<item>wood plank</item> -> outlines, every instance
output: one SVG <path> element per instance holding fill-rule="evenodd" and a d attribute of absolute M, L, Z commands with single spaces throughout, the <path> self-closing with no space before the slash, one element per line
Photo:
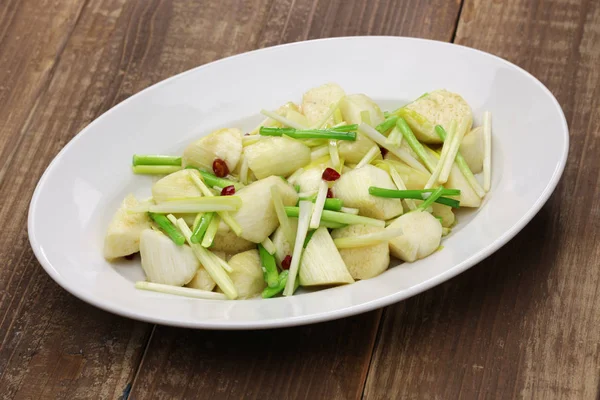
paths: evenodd
<path fill-rule="evenodd" d="M 330 399 L 359 397 L 368 367 L 368 362 L 375 339 L 380 312 L 373 312 L 339 321 L 334 321 L 305 327 L 260 331 L 195 331 L 157 326 L 132 391 L 132 398 L 196 398 L 200 396 L 213 399 L 243 399 L 299 398 L 306 399 L 325 398 Z M 296 343 L 291 350 L 288 343 Z"/>
<path fill-rule="evenodd" d="M 465 0 L 455 42 L 491 52 L 518 64 L 534 74 L 552 90 L 563 107 L 571 130 L 570 160 L 558 189 L 532 222 L 504 248 L 474 268 L 449 282 L 388 309 L 383 319 L 382 329 L 365 390 L 366 399 L 403 398 L 559 398 L 590 399 L 599 397 L 600 381 L 600 271 L 597 260 L 600 256 L 600 159 L 597 155 L 600 150 L 600 69 L 600 3 L 594 0 L 502 1 Z"/>
<path fill-rule="evenodd" d="M 45 91 L 66 43 L 70 36 L 83 7 L 84 1 L 59 2 L 47 0 L 5 0 L 0 5 L 0 86 L 0 181 L 10 163 L 15 150 L 23 135 L 23 127 L 27 125 L 28 119 L 37 106 L 39 98 Z"/>
<path fill-rule="evenodd" d="M 3 222 L 3 233 L 0 237 L 0 385 L 2 398 L 117 398 L 126 390 L 141 357 L 151 326 L 116 317 L 87 305 L 60 289 L 41 269 L 30 249 L 25 228 L 29 200 L 36 182 L 46 165 L 67 140 L 102 110 L 100 104 L 118 74 L 124 36 L 117 28 L 119 22 L 126 23 L 133 9 L 124 9 L 124 1 L 89 1 L 79 18 L 69 41 L 65 44 L 46 89 L 40 92 L 35 109 L 22 126 L 10 133 L 9 139 L 18 140 L 18 147 L 0 185 L 0 218 Z M 10 93 L 6 96 L 18 103 L 2 104 L 2 112 L 12 112 L 28 105 L 15 94 Z M 28 34 L 25 27 L 15 34 Z M 47 67 L 33 63 L 33 68 Z"/>
<path fill-rule="evenodd" d="M 171 328 L 157 327 L 150 342 L 131 393 L 131 398 L 187 398 L 197 396 L 219 399 L 256 398 L 315 398 L 340 399 L 357 398 L 361 396 L 377 330 L 380 312 L 375 312 L 334 322 L 299 328 L 251 332 L 201 332 Z M 391 1 L 272 1 L 255 43 L 257 48 L 310 38 L 336 36 L 374 34 L 415 35 L 450 41 L 459 7 L 459 2 L 434 1 L 427 4 L 416 1 L 395 2 Z M 295 350 L 290 352 L 277 344 L 297 342 Z M 439 18 L 435 24 L 431 23 L 433 17 Z"/>

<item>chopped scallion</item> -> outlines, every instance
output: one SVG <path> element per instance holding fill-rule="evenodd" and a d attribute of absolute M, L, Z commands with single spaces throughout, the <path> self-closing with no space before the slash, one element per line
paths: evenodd
<path fill-rule="evenodd" d="M 317 129 L 305 129 L 281 128 L 261 127 L 259 133 L 264 136 L 280 136 L 285 135 L 297 139 L 324 139 L 347 140 L 352 141 L 356 140 L 356 131 L 352 131 L 329 129 L 325 130 Z"/>
<path fill-rule="evenodd" d="M 182 169 L 181 166 L 147 165 L 137 165 L 132 167 L 133 172 L 136 174 L 162 175 L 167 175 L 178 171 Z"/>
<path fill-rule="evenodd" d="M 396 125 L 396 121 L 398 120 L 398 116 L 392 115 L 393 116 L 386 117 L 386 118 L 383 122 L 376 126 L 376 130 L 385 135 L 386 133 Z"/>
<path fill-rule="evenodd" d="M 132 161 L 133 166 L 145 165 L 162 166 L 182 166 L 182 161 L 181 157 L 176 156 L 158 155 L 134 155 Z"/>
<path fill-rule="evenodd" d="M 220 221 L 219 215 L 215 215 L 209 225 L 205 233 L 201 243 L 202 247 L 207 248 L 209 248 L 212 244 L 216 235 Z"/>
<path fill-rule="evenodd" d="M 455 161 L 459 169 L 465 178 L 476 193 L 479 197 L 483 197 L 485 194 L 484 190 L 476 179 L 468 165 L 466 161 L 459 151 L 456 155 Z M 442 149 L 442 154 L 439 159 L 438 163 L 441 164 L 444 157 L 444 149 L 451 144 L 446 141 L 446 133 L 442 126 L 437 125 L 435 130 L 438 135 L 444 142 L 444 146 Z M 439 170 L 441 171 L 440 165 L 438 165 L 432 176 Z M 449 141 L 451 140 L 452 132 L 447 136 Z"/>
<path fill-rule="evenodd" d="M 323 210 L 321 221 L 332 222 L 346 225 L 361 224 L 383 227 L 385 226 L 385 222 L 377 219 L 361 216 L 328 210 Z M 286 213 L 289 217 L 299 217 L 299 207 L 285 207 Z"/>
<path fill-rule="evenodd" d="M 425 210 L 432 205 L 435 201 L 439 199 L 443 192 L 445 190 L 443 186 L 440 186 L 431 193 L 423 203 L 422 203 L 416 208 L 424 211 Z"/>
<path fill-rule="evenodd" d="M 403 118 L 398 118 L 396 124 L 397 127 L 402 134 L 404 138 L 413 150 L 419 157 L 425 166 L 428 168 L 430 172 L 434 172 L 435 166 L 431 159 L 422 145 L 415 136 L 411 129 L 407 123 Z"/>
<path fill-rule="evenodd" d="M 191 243 L 201 243 L 205 233 L 212 220 L 214 216 L 213 211 L 208 213 L 203 213 L 199 223 L 194 230 L 191 239 Z"/>
<path fill-rule="evenodd" d="M 227 300 L 228 298 L 225 294 L 192 288 L 175 286 L 143 281 L 139 281 L 135 283 L 136 290 L 137 289 L 161 293 L 194 298 L 216 300 Z"/>
<path fill-rule="evenodd" d="M 369 187 L 369 194 L 379 197 L 423 200 L 429 198 L 428 194 L 436 191 L 438 189 L 410 190 L 396 190 L 374 187 Z M 445 197 L 438 197 L 435 201 L 441 204 L 447 205 L 454 208 L 458 208 L 461 203 L 457 200 Z M 460 195 L 460 190 L 456 189 L 445 189 L 442 187 L 443 190 L 440 196 L 442 195 L 453 196 Z"/>
<path fill-rule="evenodd" d="M 185 238 L 166 216 L 162 214 L 149 213 L 150 218 L 167 234 L 176 245 L 180 246 L 185 243 Z"/>
<path fill-rule="evenodd" d="M 277 267 L 274 256 L 260 243 L 258 246 L 261 263 L 261 267 L 263 271 L 263 276 L 265 281 L 269 287 L 273 288 L 278 286 L 278 272 Z"/>

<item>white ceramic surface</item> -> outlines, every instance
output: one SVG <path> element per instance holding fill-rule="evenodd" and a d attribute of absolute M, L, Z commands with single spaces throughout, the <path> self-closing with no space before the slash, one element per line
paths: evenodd
<path fill-rule="evenodd" d="M 515 65 L 483 52 L 447 43 L 400 37 L 354 37 L 301 42 L 246 53 L 208 64 L 173 77 L 136 94 L 104 114 L 79 133 L 55 158 L 39 181 L 31 202 L 28 224 L 30 242 L 37 258 L 50 276 L 72 294 L 100 308 L 125 316 L 155 323 L 206 329 L 252 329 L 307 324 L 361 313 L 405 299 L 451 278 L 493 253 L 521 230 L 539 210 L 553 191 L 564 169 L 568 148 L 568 128 L 561 108 L 551 93 L 535 78 Z M 401 105 L 425 92 L 443 88 L 460 93 L 472 106 L 476 124 L 481 124 L 482 111 L 489 110 L 493 116 L 493 168 L 492 189 L 481 209 L 461 215 L 459 224 L 443 242 L 444 250 L 420 261 L 393 267 L 378 277 L 346 286 L 269 300 L 224 301 L 191 299 L 136 290 L 132 282 L 144 278 L 138 261 L 109 264 L 102 257 L 103 238 L 108 222 L 126 193 L 148 196 L 152 177 L 134 176 L 129 170 L 133 153 L 178 153 L 191 140 L 224 126 L 255 127 L 263 118 L 257 113 L 261 108 L 274 109 L 288 100 L 299 101 L 304 90 L 330 81 L 340 83 L 348 93 L 363 92 L 375 99 L 386 109 Z"/>

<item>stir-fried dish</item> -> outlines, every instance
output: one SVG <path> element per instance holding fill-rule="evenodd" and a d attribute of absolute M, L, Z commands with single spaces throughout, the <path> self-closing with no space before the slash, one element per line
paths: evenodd
<path fill-rule="evenodd" d="M 436 90 L 394 110 L 385 112 L 365 94 L 347 94 L 338 84 L 327 84 L 306 91 L 300 104 L 290 102 L 273 111 L 261 110 L 267 118 L 253 131 L 245 133 L 234 127 L 220 129 L 189 144 L 181 156 L 155 155 L 133 155 L 133 173 L 163 176 L 152 185 L 152 198 L 140 200 L 130 194 L 125 198 L 110 223 L 104 245 L 104 258 L 111 260 L 139 253 L 146 280 L 135 284 L 137 288 L 192 297 L 212 299 L 240 299 L 258 297 L 292 296 L 298 287 L 331 287 L 377 276 L 389 268 L 391 256 L 409 263 L 424 258 L 441 249 L 442 238 L 450 233 L 456 222 L 455 210 L 461 207 L 478 208 L 491 186 L 491 115 L 484 112 L 482 126 L 474 127 L 472 109 L 460 95 L 443 90 Z"/>

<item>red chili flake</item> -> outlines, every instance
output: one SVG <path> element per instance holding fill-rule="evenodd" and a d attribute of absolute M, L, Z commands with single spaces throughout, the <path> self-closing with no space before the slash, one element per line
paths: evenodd
<path fill-rule="evenodd" d="M 224 187 L 221 191 L 221 196 L 230 196 L 235 194 L 235 187 L 232 185 L 231 185 Z"/>
<path fill-rule="evenodd" d="M 326 168 L 323 173 L 322 175 L 322 179 L 326 181 L 334 181 L 340 178 L 340 174 L 335 170 L 331 168 Z"/>
<path fill-rule="evenodd" d="M 281 265 L 282 269 L 285 270 L 289 270 L 291 263 L 292 258 L 290 257 L 292 256 L 288 255 L 282 260 Z"/>
<path fill-rule="evenodd" d="M 331 188 L 328 188 L 327 194 L 327 198 L 332 198 L 334 197 Z"/>
<path fill-rule="evenodd" d="M 213 166 L 212 164 L 214 174 L 218 177 L 224 177 L 228 175 L 229 173 L 229 169 L 227 165 L 224 160 L 218 158 L 213 161 Z"/>
<path fill-rule="evenodd" d="M 388 152 L 389 151 L 385 148 L 382 147 L 380 148 L 382 156 L 384 157 Z"/>
<path fill-rule="evenodd" d="M 244 136 L 248 136 L 251 134 L 249 133 L 245 133 Z"/>

